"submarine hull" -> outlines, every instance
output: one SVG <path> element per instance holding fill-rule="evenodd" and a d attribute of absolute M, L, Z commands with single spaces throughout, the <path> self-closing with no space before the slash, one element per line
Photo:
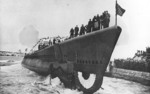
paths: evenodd
<path fill-rule="evenodd" d="M 76 84 L 78 84 L 81 89 L 82 90 L 89 93 L 93 92 L 99 88 L 101 86 L 103 77 L 106 69 L 111 57 L 113 51 L 118 39 L 121 32 L 121 28 L 118 26 L 114 26 L 112 27 L 106 28 L 102 30 L 98 30 L 87 34 L 85 35 L 79 36 L 65 41 L 48 47 L 41 50 L 36 51 L 32 53 L 26 55 L 23 60 L 22 63 L 23 66 L 42 75 L 45 75 L 52 74 L 54 71 L 55 70 L 60 68 L 64 73 L 68 73 L 68 74 L 72 73 L 75 74 Z M 93 73 L 97 75 L 97 77 L 94 84 L 90 89 L 85 89 L 82 85 L 81 86 L 77 77 L 76 79 L 77 75 L 78 77 L 77 72 L 81 72 L 84 73 L 89 74 Z M 55 75 L 58 76 L 62 74 L 60 74 Z M 96 83 L 100 82 L 99 83 L 99 84 Z"/>

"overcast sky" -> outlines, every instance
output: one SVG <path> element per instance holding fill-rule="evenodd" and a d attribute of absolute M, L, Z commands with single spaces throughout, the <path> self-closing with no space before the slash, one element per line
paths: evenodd
<path fill-rule="evenodd" d="M 51 36 L 51 37 L 59 35 L 62 36 L 68 36 L 69 34 L 70 28 L 77 26 L 75 25 L 81 26 L 81 24 L 87 24 L 88 20 L 94 16 L 94 15 L 101 14 L 103 11 L 108 10 L 108 11 L 111 15 L 111 20 L 110 24 L 112 27 L 115 23 L 115 0 L 0 0 L 0 50 L 13 51 L 18 51 L 20 48 L 23 52 L 26 47 L 32 46 L 25 42 L 27 41 L 23 41 L 20 39 L 35 40 L 29 42 L 33 43 L 38 39 L 44 37 Z M 136 50 L 145 50 L 146 46 L 150 46 L 150 33 L 149 29 L 150 15 L 149 10 L 150 12 L 150 0 L 118 0 L 119 5 L 126 10 L 125 14 L 122 17 L 118 16 L 118 25 L 122 27 L 123 30 L 116 47 L 113 54 L 112 58 L 122 58 L 133 57 Z M 33 39 L 30 37 L 32 36 L 36 37 Z M 23 32 L 28 32 L 29 33 L 25 33 Z"/>

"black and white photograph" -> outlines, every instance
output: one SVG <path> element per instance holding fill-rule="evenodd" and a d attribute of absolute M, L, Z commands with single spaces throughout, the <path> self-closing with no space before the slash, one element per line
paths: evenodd
<path fill-rule="evenodd" d="M 150 31 L 149 27 L 150 19 L 150 0 L 0 0 L 0 94 L 150 94 Z"/>

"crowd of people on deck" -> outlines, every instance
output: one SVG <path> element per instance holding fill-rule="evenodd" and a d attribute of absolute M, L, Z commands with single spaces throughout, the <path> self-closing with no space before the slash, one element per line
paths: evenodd
<path fill-rule="evenodd" d="M 100 15 L 98 13 L 97 16 L 94 16 L 93 19 L 89 19 L 88 24 L 84 26 L 83 24 L 81 25 L 80 30 L 79 32 L 79 28 L 77 24 L 75 28 L 71 28 L 70 31 L 70 38 L 76 37 L 81 35 L 85 35 L 84 34 L 92 32 L 98 30 L 109 27 L 110 17 L 110 13 L 109 15 L 108 11 L 105 11 L 101 14 L 103 15 L 98 16 Z"/>
<path fill-rule="evenodd" d="M 52 37 L 48 38 L 50 37 L 44 38 L 43 37 L 40 41 L 39 39 L 39 43 L 36 44 L 39 44 L 38 47 L 39 50 L 44 49 L 46 47 L 59 43 L 69 38 L 65 37 L 62 37 L 58 36 L 56 37 Z"/>
<path fill-rule="evenodd" d="M 87 25 L 83 25 L 83 23 L 80 28 L 80 30 L 77 24 L 74 28 L 71 28 L 70 31 L 70 36 L 68 37 L 61 37 L 59 36 L 51 38 L 47 37 L 49 38 L 41 38 L 43 39 L 38 42 L 40 42 L 38 46 L 39 51 L 40 50 L 45 48 L 46 47 L 53 45 L 57 43 L 59 43 L 65 40 L 66 40 L 79 36 L 84 35 L 88 33 L 93 32 L 97 30 L 98 30 L 109 27 L 110 17 L 110 13 L 109 15 L 108 11 L 104 11 L 102 14 L 102 15 L 97 14 L 97 16 L 94 16 L 91 20 L 90 18 Z"/>

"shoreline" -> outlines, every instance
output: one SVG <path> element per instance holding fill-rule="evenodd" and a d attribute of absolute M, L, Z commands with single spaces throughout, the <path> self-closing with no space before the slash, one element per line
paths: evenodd
<path fill-rule="evenodd" d="M 109 72 L 106 72 L 105 75 L 109 77 L 113 77 L 123 79 L 130 81 L 132 81 L 140 83 L 147 86 L 150 86 L 150 73 L 146 72 L 138 71 L 130 70 L 118 68 L 111 68 L 113 69 Z"/>

